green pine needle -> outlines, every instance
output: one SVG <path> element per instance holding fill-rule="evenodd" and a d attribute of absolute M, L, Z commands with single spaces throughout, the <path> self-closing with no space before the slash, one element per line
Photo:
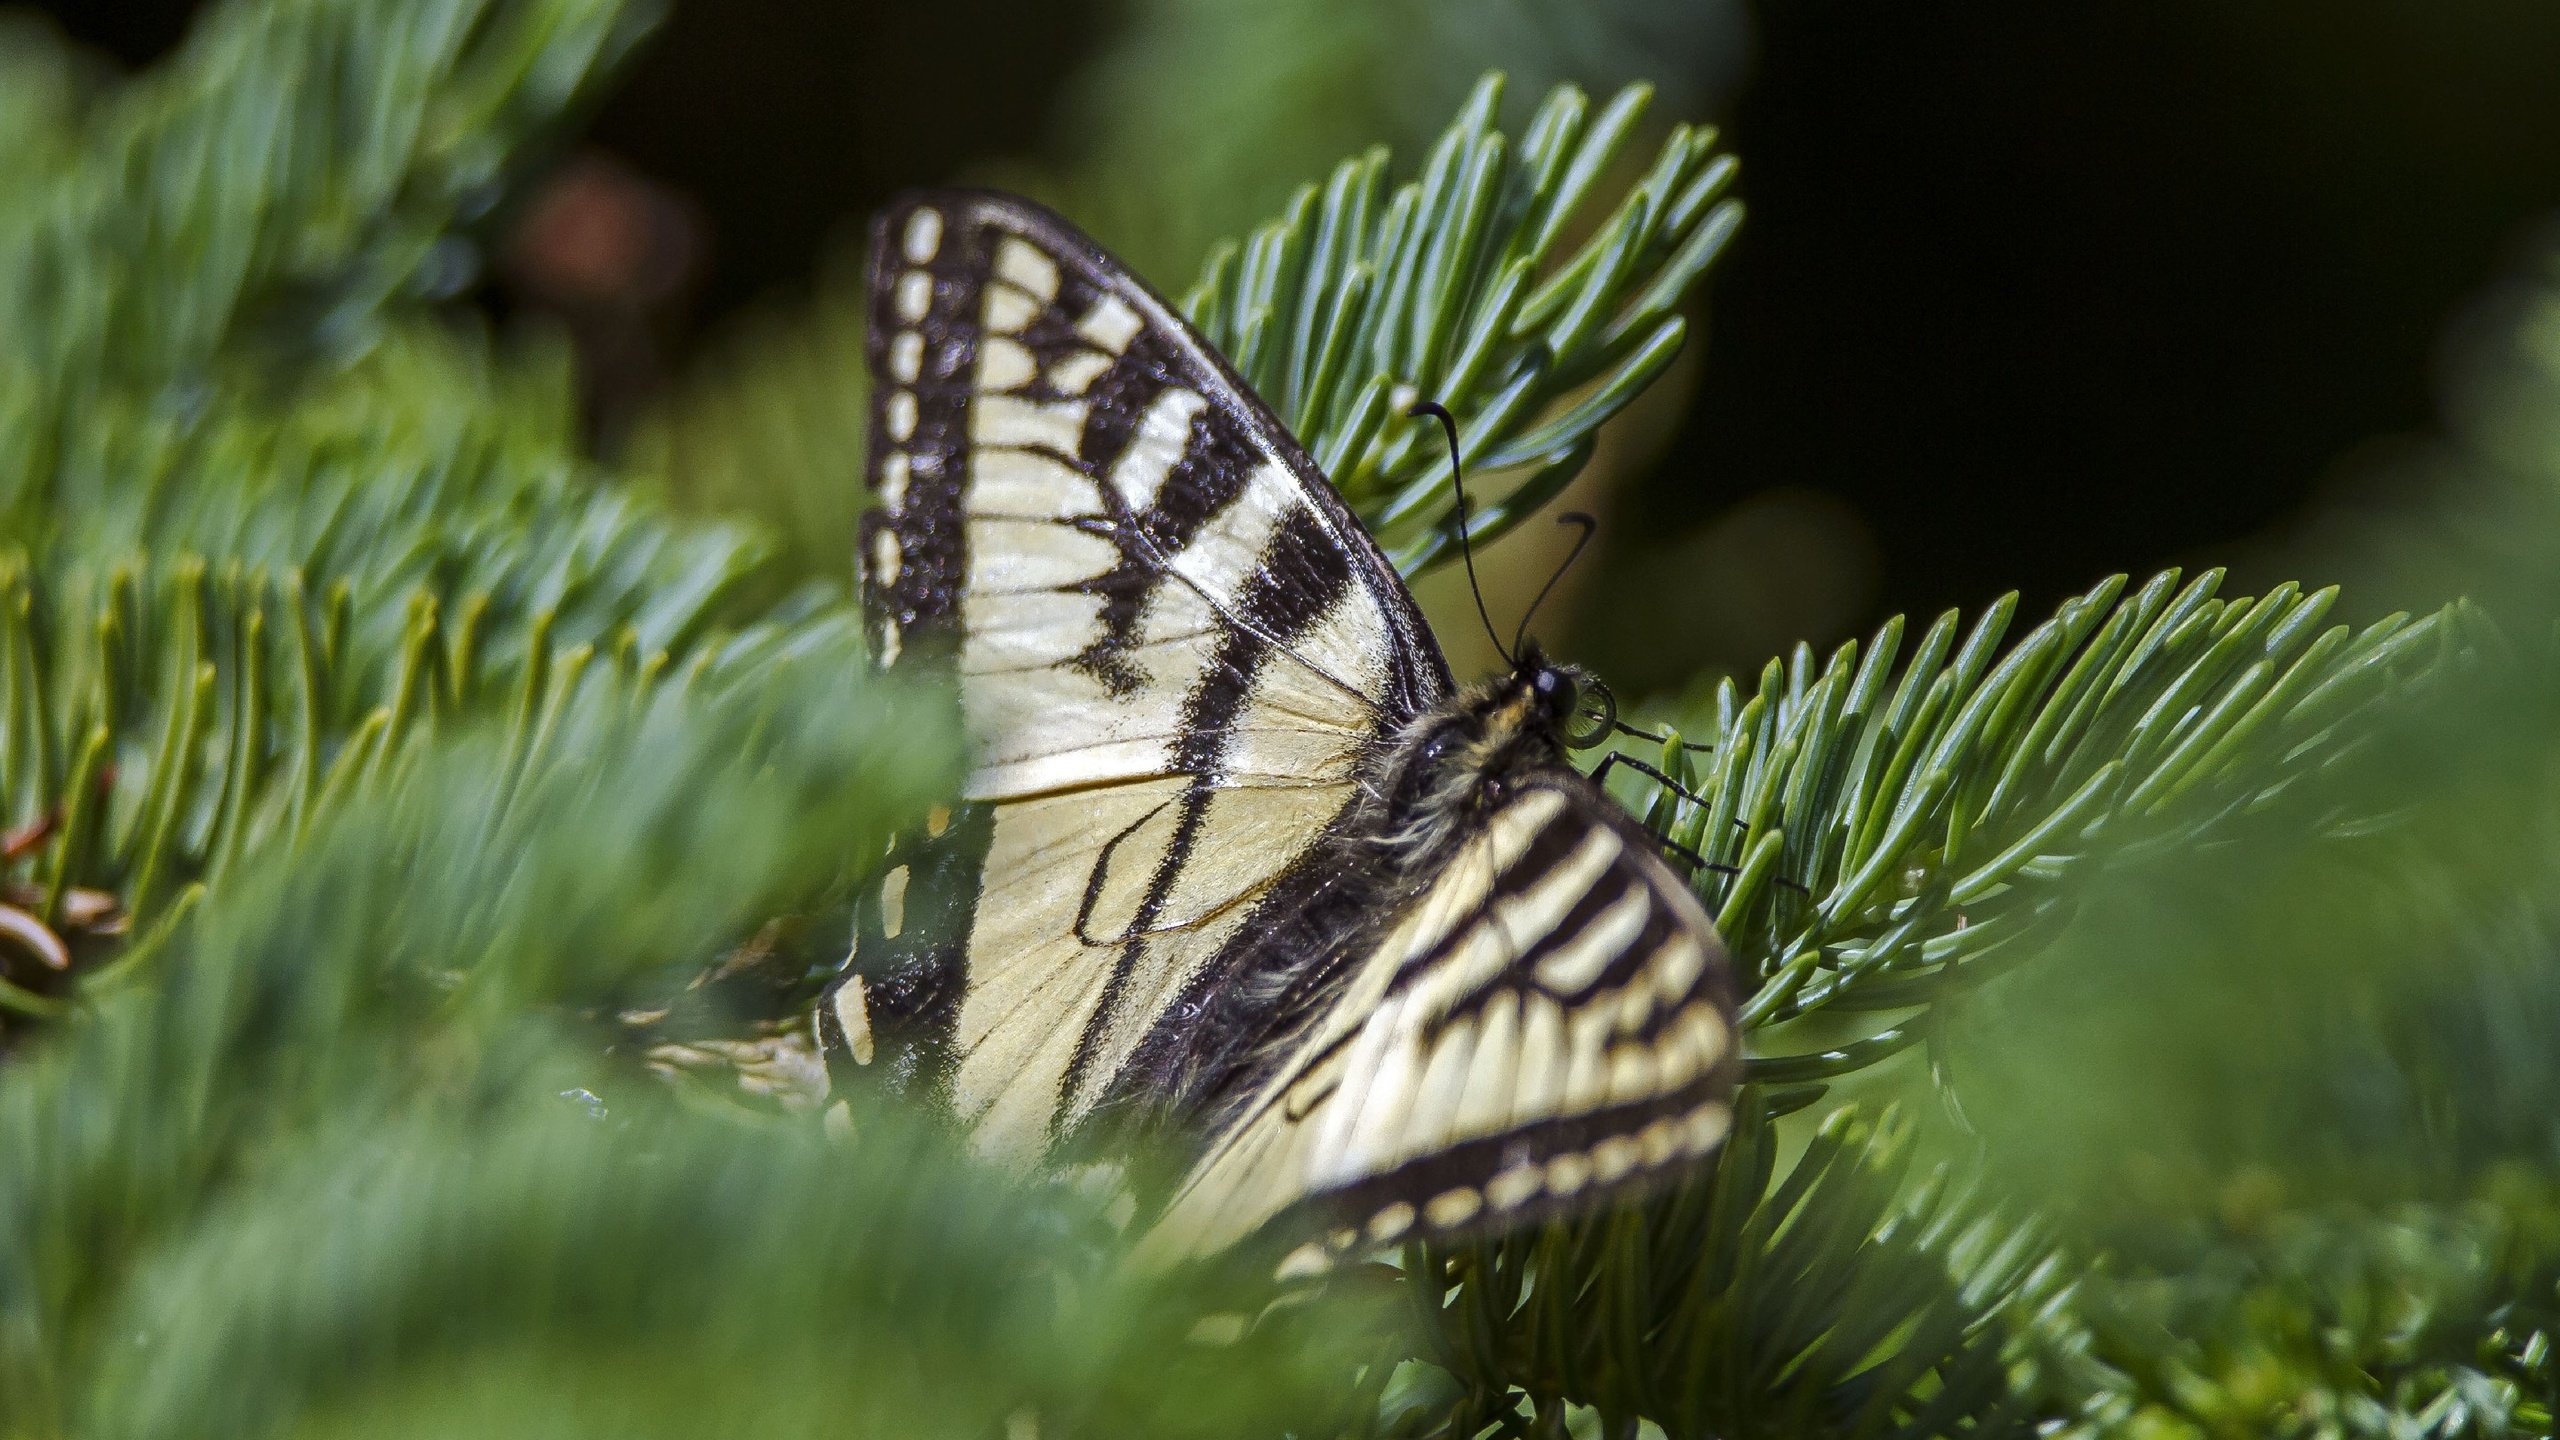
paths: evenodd
<path fill-rule="evenodd" d="M 0 212 L 0 357 L 27 380 L 75 393 L 97 383 L 149 386 L 191 378 L 246 346 L 287 358 L 344 353 L 369 341 L 374 312 L 406 294 L 450 295 L 468 278 L 470 247 L 457 228 L 478 220 L 496 199 L 510 159 L 579 103 L 646 28 L 654 6 L 615 0 L 235 0 L 210 13 L 169 65 L 111 93 L 81 117 L 63 153 L 33 152 L 44 172 L 0 185 L 12 199 Z"/>
<path fill-rule="evenodd" d="M 1697 767 L 1675 746 L 1646 757 L 1689 777 L 1702 805 L 1686 804 L 1652 781 L 1639 781 L 1652 824 L 1720 870 L 1700 874 L 1700 889 L 1738 961 L 1757 1082 L 1801 1084 L 1867 1067 L 1918 1040 L 1925 1006 L 2032 956 L 2069 912 L 2078 866 L 2143 847 L 2190 846 L 2214 838 L 2218 826 L 2332 768 L 2374 722 L 2374 710 L 2438 665 L 2458 633 L 2454 615 L 2386 618 L 2359 629 L 2320 625 L 2337 595 L 2282 586 L 2262 599 L 2220 599 L 2218 570 L 2183 585 L 2168 571 L 2128 595 L 2121 577 L 2107 581 L 2001 651 L 2016 606 L 2010 596 L 1962 631 L 1957 613 L 1941 615 L 1903 658 L 1903 622 L 1889 621 L 1866 648 L 1846 643 L 1819 666 L 1807 650 L 1765 667 L 1752 694 L 1725 680 L 1682 736 L 1712 749 Z M 1859 1041 L 1794 1050 L 1777 1027 L 1815 1015 L 1898 1017 Z"/>
<path fill-rule="evenodd" d="M 1517 523 L 1559 492 L 1589 458 L 1591 438 L 1669 365 L 1687 333 L 1680 310 L 1741 219 L 1740 204 L 1723 197 L 1736 169 L 1709 131 L 1676 125 L 1632 185 L 1614 183 L 1651 96 L 1648 87 L 1628 87 L 1595 114 L 1581 90 L 1562 86 L 1543 100 L 1516 145 L 1496 127 L 1503 77 L 1488 74 L 1422 162 L 1419 178 L 1389 190 L 1384 149 L 1341 163 L 1323 186 L 1303 186 L 1283 217 L 1214 252 L 1181 307 L 1299 438 L 1409 576 L 1456 553 L 1448 459 L 1437 429 L 1403 418 L 1415 400 L 1438 400 L 1459 420 L 1462 461 L 1471 473 L 1513 474 L 1513 486 L 1474 518 L 1479 544 Z"/>

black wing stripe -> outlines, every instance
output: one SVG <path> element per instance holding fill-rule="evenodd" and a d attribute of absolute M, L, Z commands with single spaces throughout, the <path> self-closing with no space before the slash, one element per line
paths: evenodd
<path fill-rule="evenodd" d="M 1086 584 L 1086 592 L 1102 598 L 1103 634 L 1075 660 L 1120 695 L 1134 689 L 1138 679 L 1125 657 L 1136 644 L 1145 604 L 1157 586 L 1166 582 L 1163 558 L 1186 549 L 1209 519 L 1239 498 L 1254 468 L 1254 458 L 1240 436 L 1205 409 L 1192 418 L 1186 444 L 1157 489 L 1155 503 L 1143 511 L 1115 513 L 1111 536 L 1121 553 L 1117 566 Z M 1150 407 L 1163 397 L 1168 387 L 1159 382 L 1145 397 Z M 1118 507 L 1122 501 L 1116 486 L 1106 488 L 1106 502 Z M 1086 432 L 1091 436 L 1106 407 L 1099 407 Z M 1130 426 L 1116 437 L 1125 452 Z"/>
<path fill-rule="evenodd" d="M 1352 570 L 1313 512 L 1299 508 L 1279 525 L 1238 600 L 1238 608 L 1257 628 L 1230 630 L 1184 708 L 1183 733 L 1174 753 L 1177 767 L 1194 775 L 1175 834 L 1159 864 L 1133 929 L 1142 932 L 1156 924 L 1168 896 L 1192 858 L 1209 805 L 1227 780 L 1225 758 L 1239 724 L 1249 713 L 1254 685 L 1281 645 L 1321 619 L 1353 585 Z M 1106 984 L 1098 1016 L 1125 1024 L 1130 979 L 1148 942 L 1142 935 L 1124 944 Z M 1082 1092 L 1110 1029 L 1108 1023 L 1090 1026 L 1078 1046 L 1065 1083 L 1069 1094 Z M 1181 1017 L 1179 1007 L 1159 1005 L 1159 1017 Z M 1140 1035 L 1130 1049 L 1144 1048 L 1147 1039 Z"/>

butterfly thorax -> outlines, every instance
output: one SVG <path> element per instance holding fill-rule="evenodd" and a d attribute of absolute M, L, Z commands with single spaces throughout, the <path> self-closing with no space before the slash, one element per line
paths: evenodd
<path fill-rule="evenodd" d="M 1584 737 L 1571 727 L 1585 697 L 1596 692 L 1595 681 L 1580 668 L 1548 662 L 1533 643 L 1523 647 L 1512 670 L 1468 687 L 1412 720 L 1378 756 L 1368 785 L 1373 822 L 1360 827 L 1398 871 L 1423 871 L 1444 862 L 1485 814 L 1507 802 L 1522 777 L 1559 766 Z"/>

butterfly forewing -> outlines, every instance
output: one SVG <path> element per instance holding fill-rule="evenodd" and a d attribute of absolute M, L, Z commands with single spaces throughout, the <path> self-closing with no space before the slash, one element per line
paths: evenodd
<path fill-rule="evenodd" d="M 937 667 L 955 673 L 976 763 L 965 796 L 978 806 L 942 845 L 976 857 L 920 856 L 917 872 L 954 877 L 921 913 L 932 929 L 878 922 L 855 958 L 878 990 L 834 994 L 824 1016 L 838 1032 L 903 1021 L 932 1054 L 924 1070 L 992 1152 L 1039 1155 L 1100 1101 L 1169 1006 L 1214 979 L 1253 908 L 1343 815 L 1370 747 L 1450 690 L 1445 669 L 1407 594 L 1301 450 L 1165 305 L 1052 215 L 1003 196 L 949 192 L 915 197 L 885 214 L 875 236 L 872 294 L 873 461 L 861 552 L 876 655 L 887 668 Z"/>

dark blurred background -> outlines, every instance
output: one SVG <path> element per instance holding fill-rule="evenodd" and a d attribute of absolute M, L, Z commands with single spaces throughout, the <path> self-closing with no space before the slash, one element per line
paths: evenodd
<path fill-rule="evenodd" d="M 731 470 L 784 468 L 766 432 L 797 423 L 708 401 L 702 373 L 792 370 L 823 433 L 831 395 L 826 315 L 861 215 L 899 185 L 962 178 L 1012 183 L 1054 199 L 1170 289 L 1184 283 L 1207 241 L 1265 216 L 1294 183 L 1372 138 L 1414 151 L 1482 67 L 1509 68 L 1515 116 L 1551 81 L 1658 83 L 1657 119 L 1716 118 L 1744 162 L 1742 239 L 1710 279 L 1705 347 L 1622 442 L 1607 554 L 1582 584 L 1580 646 L 1635 690 L 1861 631 L 1885 613 L 1979 603 L 2015 587 L 2033 612 L 2110 571 L 2252 559 L 2319 490 L 2388 465 L 2392 436 L 2428 426 L 2438 337 L 2560 197 L 2560 7 L 2543 0 L 2056 3 L 1688 0 L 990 0 L 936 5 L 730 0 L 682 5 L 512 227 L 490 293 L 493 309 L 554 314 L 587 351 L 602 442 L 649 445 L 679 473 L 722 445 L 685 439 L 708 425 L 760 432 L 727 448 Z M 175 0 L 45 5 L 72 34 L 134 65 L 176 43 L 195 7 Z"/>

